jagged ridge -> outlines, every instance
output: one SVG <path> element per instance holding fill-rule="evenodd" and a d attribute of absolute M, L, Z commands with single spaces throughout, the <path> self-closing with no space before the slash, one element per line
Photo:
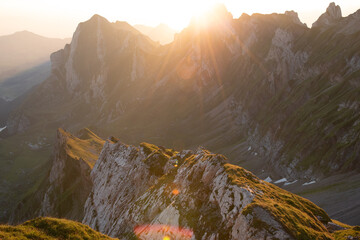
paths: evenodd
<path fill-rule="evenodd" d="M 105 145 L 91 175 L 94 186 L 85 205 L 85 216 L 83 222 L 109 235 L 129 239 L 135 226 L 145 224 L 156 225 L 160 224 L 191 229 L 196 239 L 329 239 L 333 238 L 326 228 L 326 224 L 332 221 L 324 211 L 309 201 L 261 180 L 251 173 L 242 168 L 229 164 L 224 156 L 211 153 L 204 149 L 200 149 L 195 152 L 189 151 L 178 152 L 153 145 L 144 143 L 138 148 L 118 142 L 108 141 Z M 160 234 L 168 234 L 171 238 L 178 239 L 177 234 L 166 232 L 148 233 L 144 231 L 141 239 L 151 239 Z M 174 194 L 174 188 L 180 192 Z"/>
<path fill-rule="evenodd" d="M 114 137 L 110 137 L 105 143 L 99 157 L 91 171 L 91 179 L 79 170 L 76 174 L 90 185 L 81 184 L 79 188 L 66 187 L 68 180 L 61 176 L 55 181 L 50 181 L 51 173 L 44 191 L 40 189 L 36 198 L 30 197 L 36 201 L 41 200 L 41 206 L 29 209 L 25 203 L 15 211 L 23 216 L 19 221 L 31 216 L 50 214 L 54 216 L 65 216 L 80 220 L 103 233 L 123 239 L 132 239 L 136 237 L 143 239 L 157 239 L 168 235 L 172 239 L 243 239 L 329 239 L 358 234 L 358 229 L 334 221 L 319 207 L 307 200 L 277 187 L 258 178 L 250 172 L 240 167 L 228 163 L 224 155 L 214 154 L 203 148 L 193 151 L 188 150 L 178 151 L 143 142 L 139 147 L 124 144 Z M 59 167 L 70 157 L 66 153 L 69 147 L 68 138 L 77 143 L 82 141 L 59 128 L 57 141 L 58 145 L 55 149 L 55 156 L 51 172 L 57 169 L 56 175 L 69 177 L 69 167 Z M 77 134 L 84 139 L 100 139 L 87 128 Z M 90 147 L 82 151 L 93 151 Z M 71 157 L 75 162 L 82 160 Z M 84 195 L 79 199 L 79 191 Z M 11 226 L 8 231 L 16 231 Z M 53 206 L 64 206 L 58 209 Z M 40 219 L 35 221 L 49 221 Z"/>

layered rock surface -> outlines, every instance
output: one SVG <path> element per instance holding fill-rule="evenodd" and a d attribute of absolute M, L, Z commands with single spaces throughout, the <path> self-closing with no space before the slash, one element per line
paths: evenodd
<path fill-rule="evenodd" d="M 356 236 L 358 230 L 330 219 L 326 212 L 308 200 L 286 191 L 258 178 L 250 172 L 240 167 L 230 164 L 223 155 L 214 154 L 203 148 L 199 148 L 195 151 L 188 150 L 178 151 L 142 142 L 139 147 L 127 145 L 112 137 L 105 142 L 97 161 L 95 157 L 104 142 L 90 131 L 86 129 L 77 134 L 77 138 L 59 128 L 53 163 L 47 180 L 37 193 L 19 206 L 13 215 L 13 221 L 21 221 L 41 215 L 46 215 L 76 219 L 105 234 L 122 239 L 162 239 L 166 237 L 174 239 L 334 239 L 334 236 L 345 234 Z M 31 222 L 45 221 L 42 218 Z M 14 226 L 8 230 L 15 231 Z M 36 205 L 39 200 L 42 204 Z"/>
<path fill-rule="evenodd" d="M 135 235 L 143 239 L 152 239 L 156 236 L 166 235 L 173 239 L 333 239 L 324 225 L 331 221 L 324 211 L 309 201 L 285 191 L 259 179 L 254 175 L 242 168 L 229 164 L 224 156 L 211 153 L 203 148 L 196 151 L 183 151 L 179 152 L 149 144 L 143 143 L 138 147 L 124 144 L 118 141 L 107 141 L 91 173 L 91 178 L 94 184 L 84 209 L 85 216 L 82 222 L 111 236 L 129 239 Z M 184 230 L 174 229 L 186 229 L 190 235 L 184 236 Z"/>

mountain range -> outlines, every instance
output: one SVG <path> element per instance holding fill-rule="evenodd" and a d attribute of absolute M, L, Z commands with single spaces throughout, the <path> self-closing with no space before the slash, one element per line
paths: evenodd
<path fill-rule="evenodd" d="M 146 26 L 146 25 L 137 24 L 133 26 L 135 28 L 145 35 L 149 36 L 152 40 L 156 42 L 160 42 L 162 44 L 167 44 L 172 42 L 176 33 L 176 31 L 172 29 L 168 26 L 164 24 L 160 24 L 155 27 Z"/>
<path fill-rule="evenodd" d="M 195 19 L 166 46 L 155 42 L 125 22 L 111 22 L 98 15 L 78 25 L 70 44 L 51 55 L 51 76 L 28 93 L 20 106 L 16 107 L 7 120 L 6 129 L 1 132 L 0 159 L 3 167 L 0 171 L 1 220 L 16 222 L 47 214 L 81 221 L 106 234 L 128 237 L 135 223 L 168 224 L 192 229 L 194 234 L 205 239 L 239 239 L 242 233 L 245 239 L 332 239 L 328 224 L 335 218 L 350 224 L 359 224 L 360 171 L 359 150 L 360 144 L 359 97 L 360 65 L 360 10 L 346 17 L 342 17 L 340 7 L 332 3 L 310 29 L 300 21 L 296 12 L 288 11 L 283 14 L 244 14 L 236 20 L 221 4 L 213 10 L 205 25 Z M 86 127 L 98 133 L 100 138 L 88 133 L 74 137 L 60 129 L 55 139 L 53 135 L 59 126 L 75 133 Z M 328 214 L 311 202 L 265 182 L 259 177 L 311 199 L 325 209 Z M 115 138 L 108 140 L 100 153 L 101 138 L 118 135 L 122 141 L 133 145 L 125 145 Z M 167 185 L 179 184 L 180 197 L 172 196 Z M 175 160 L 180 163 L 177 169 L 170 166 Z M 193 149 L 188 154 L 174 149 Z M 74 144 L 67 144 L 64 139 L 74 139 Z M 68 183 L 62 179 L 72 179 L 76 184 Z M 57 151 L 50 157 L 53 145 Z M 147 228 L 140 228 L 140 232 L 149 232 Z M 221 234 L 216 231 L 218 226 L 223 230 Z M 227 158 L 210 152 L 225 154 Z M 38 199 L 37 204 L 28 199 Z M 97 161 L 93 154 L 100 154 Z M 205 219 L 195 223 L 193 219 Z M 178 217 L 169 220 L 169 215 Z M 240 234 L 235 229 L 244 229 Z"/>
<path fill-rule="evenodd" d="M 70 42 L 71 39 L 66 39 L 48 38 L 26 31 L 21 31 L 13 34 L 4 36 L 0 36 L 0 52 L 2 53 L 0 57 L 0 82 L 7 78 L 11 77 L 18 73 L 22 71 L 36 66 L 45 62 L 49 61 L 49 55 L 53 52 L 61 48 L 66 44 Z"/>

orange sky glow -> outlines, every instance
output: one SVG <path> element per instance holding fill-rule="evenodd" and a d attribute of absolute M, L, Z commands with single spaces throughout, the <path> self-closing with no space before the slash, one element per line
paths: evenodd
<path fill-rule="evenodd" d="M 299 1 L 277 0 L 270 1 L 266 0 L 254 0 L 250 1 L 238 0 L 184 0 L 180 1 L 162 0 L 154 0 L 150 1 L 138 0 L 127 1 L 119 0 L 106 0 L 102 1 L 88 0 L 64 0 L 60 1 L 56 0 L 48 1 L 50 0 L 0 0 L 0 35 L 12 34 L 17 31 L 27 30 L 44 36 L 65 38 L 66 37 L 71 37 L 78 23 L 86 20 L 96 13 L 105 17 L 110 21 L 120 20 L 129 22 L 131 24 L 142 24 L 150 26 L 155 26 L 161 23 L 165 23 L 174 29 L 179 31 L 188 25 L 192 17 L 201 14 L 212 6 L 217 3 L 223 3 L 236 19 L 243 13 L 251 14 L 254 13 L 282 13 L 288 10 L 294 10 L 298 12 L 301 21 L 305 22 L 309 27 L 317 19 L 320 14 L 324 12 L 330 1 L 324 0 L 305 0 Z M 341 6 L 344 17 L 354 12 L 360 8 L 360 2 L 351 0 L 340 0 L 335 3 Z"/>

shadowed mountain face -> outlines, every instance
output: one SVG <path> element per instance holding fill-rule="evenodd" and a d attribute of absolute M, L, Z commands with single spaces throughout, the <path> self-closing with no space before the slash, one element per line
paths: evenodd
<path fill-rule="evenodd" d="M 330 5 L 328 10 L 331 21 L 320 20 L 311 30 L 300 22 L 296 13 L 261 15 L 244 15 L 234 20 L 224 7 L 219 7 L 205 23 L 194 19 L 189 26 L 176 36 L 173 43 L 163 46 L 157 44 L 126 23 L 121 22 L 111 23 L 97 15 L 78 26 L 70 45 L 51 55 L 52 75 L 38 87 L 12 115 L 8 122 L 7 134 L 27 134 L 41 130 L 55 130 L 59 125 L 74 131 L 89 125 L 104 135 L 117 135 L 131 144 L 146 141 L 179 148 L 203 145 L 214 151 L 227 154 L 231 162 L 244 166 L 262 177 L 285 178 L 290 182 L 317 182 L 326 177 L 339 173 L 359 174 L 360 143 L 359 98 L 360 64 L 360 38 L 359 11 L 345 18 L 340 17 L 336 7 Z M 350 198 L 345 204 L 357 202 Z M 360 187 L 353 185 L 352 190 Z"/>
<path fill-rule="evenodd" d="M 0 98 L 6 99 L 8 101 L 12 101 L 18 97 L 20 97 L 23 95 L 33 87 L 39 84 L 45 80 L 50 76 L 51 70 L 51 65 L 49 61 L 46 62 L 32 68 L 28 69 L 17 74 L 0 82 Z"/>
<path fill-rule="evenodd" d="M 27 31 L 21 31 L 23 32 L 18 32 L 11 35 L 4 36 L 0 36 L 0 50 L 1 54 L 0 59 L 0 82 L 4 81 L 3 80 L 13 76 L 18 73 L 25 70 L 36 66 L 49 60 L 49 54 L 55 51 L 64 47 L 64 45 L 70 42 L 70 39 L 63 39 L 49 38 L 43 37 Z"/>

